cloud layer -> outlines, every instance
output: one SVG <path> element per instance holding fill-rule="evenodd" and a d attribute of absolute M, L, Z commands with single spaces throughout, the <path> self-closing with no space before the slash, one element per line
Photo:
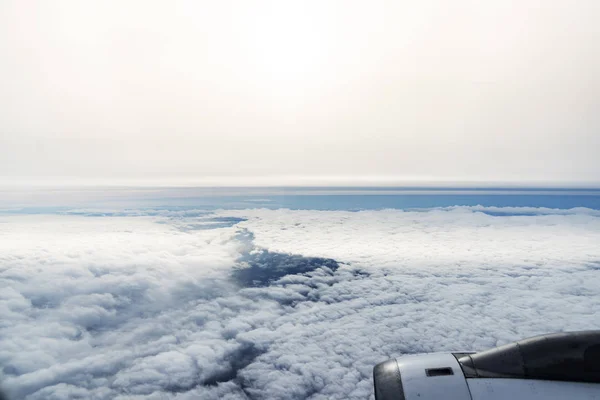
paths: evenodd
<path fill-rule="evenodd" d="M 43 399 L 95 398 L 208 399 L 364 399 L 372 396 L 371 369 L 375 363 L 400 354 L 486 348 L 531 335 L 553 331 L 599 328 L 595 313 L 600 305 L 600 220 L 594 211 L 510 210 L 460 207 L 416 212 L 392 210 L 352 212 L 323 211 L 255 210 L 174 213 L 164 212 L 149 216 L 84 216 L 80 215 L 0 216 L 0 361 L 4 387 L 12 398 Z"/>

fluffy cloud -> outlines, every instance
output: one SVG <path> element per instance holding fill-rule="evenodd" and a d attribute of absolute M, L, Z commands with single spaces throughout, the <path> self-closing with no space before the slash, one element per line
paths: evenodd
<path fill-rule="evenodd" d="M 331 211 L 254 210 L 203 212 L 112 213 L 107 216 L 56 215 L 0 216 L 0 359 L 4 387 L 13 398 L 42 399 L 96 398 L 257 399 L 365 399 L 372 395 L 371 368 L 377 362 L 406 353 L 473 349 L 477 350 L 535 334 L 554 331 L 599 328 L 595 313 L 600 305 L 600 247 L 600 220 L 592 210 L 554 211 L 455 208 L 413 212 L 393 210 L 353 212 Z"/>

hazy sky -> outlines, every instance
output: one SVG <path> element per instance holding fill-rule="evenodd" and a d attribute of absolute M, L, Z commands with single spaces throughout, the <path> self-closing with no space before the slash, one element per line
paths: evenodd
<path fill-rule="evenodd" d="M 600 182 L 600 4 L 599 0 L 397 1 L 140 1 L 39 1 L 1 0 L 0 5 L 0 182 L 46 181 L 110 182 L 129 181 L 243 183 L 393 182 L 412 179 L 457 180 Z"/>

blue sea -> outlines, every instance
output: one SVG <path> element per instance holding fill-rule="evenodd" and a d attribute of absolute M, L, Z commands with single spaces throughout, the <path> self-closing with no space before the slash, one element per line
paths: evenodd
<path fill-rule="evenodd" d="M 539 208 L 562 209 L 584 208 L 600 210 L 600 188 L 513 188 L 423 187 L 329 187 L 205 188 L 184 187 L 180 188 L 118 188 L 84 188 L 24 190 L 14 191 L 0 199 L 0 213 L 50 213 L 81 208 L 101 210 L 135 208 L 180 210 L 193 209 L 215 210 L 220 209 L 251 209 L 255 208 L 304 210 L 343 210 L 350 211 L 392 209 L 411 210 L 465 206 Z"/>

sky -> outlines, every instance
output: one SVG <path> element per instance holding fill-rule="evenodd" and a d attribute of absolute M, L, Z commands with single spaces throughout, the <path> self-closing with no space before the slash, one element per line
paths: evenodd
<path fill-rule="evenodd" d="M 4 0 L 0 4 L 0 183 L 149 183 L 231 185 L 308 184 L 393 184 L 418 181 L 599 183 L 600 169 L 597 152 L 600 147 L 600 24 L 600 4 L 597 0 L 384 1 L 182 1 L 30 1 Z"/>

